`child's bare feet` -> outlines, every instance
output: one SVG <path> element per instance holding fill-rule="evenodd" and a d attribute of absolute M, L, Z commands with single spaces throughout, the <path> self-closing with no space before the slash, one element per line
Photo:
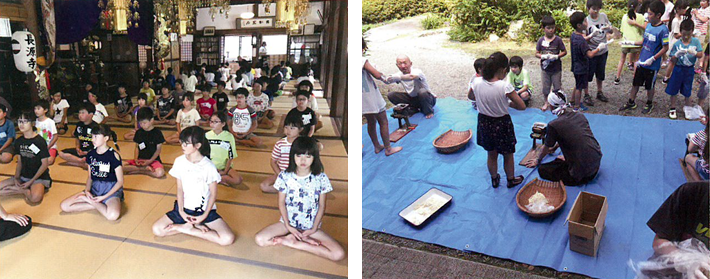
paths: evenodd
<path fill-rule="evenodd" d="M 381 146 L 375 146 L 375 154 L 379 154 L 385 147 L 380 145 Z"/>
<path fill-rule="evenodd" d="M 398 152 L 402 150 L 404 148 L 402 147 L 393 147 L 389 146 L 391 147 L 386 148 L 385 153 L 386 156 L 389 156 Z"/>
<path fill-rule="evenodd" d="M 549 108 L 548 104 L 547 103 L 540 108 L 543 112 L 548 110 Z"/>
<path fill-rule="evenodd" d="M 320 246 L 321 244 L 321 242 L 316 239 L 314 239 L 310 237 L 304 237 L 302 241 L 308 244 L 315 246 Z"/>
<path fill-rule="evenodd" d="M 427 115 L 426 114 L 426 119 L 430 119 L 435 115 L 432 113 Z"/>

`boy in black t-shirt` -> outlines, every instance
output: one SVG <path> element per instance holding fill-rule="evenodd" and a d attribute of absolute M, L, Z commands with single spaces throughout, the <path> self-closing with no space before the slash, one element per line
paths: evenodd
<path fill-rule="evenodd" d="M 76 128 L 73 135 L 76 139 L 76 147 L 64 149 L 59 152 L 59 157 L 65 160 L 68 164 L 86 169 L 88 165 L 86 163 L 84 159 L 88 152 L 94 149 L 91 132 L 99 126 L 92 119 L 95 112 L 95 106 L 89 102 L 81 106 L 78 112 L 80 121 L 76 124 Z"/>
<path fill-rule="evenodd" d="M 153 111 L 149 108 L 145 107 L 138 110 L 137 119 L 140 126 L 133 139 L 136 144 L 135 153 L 136 160 L 129 160 L 124 168 L 125 174 L 145 174 L 158 179 L 166 175 L 160 157 L 162 146 L 165 140 L 161 131 L 153 127 Z"/>
<path fill-rule="evenodd" d="M 156 124 L 162 124 L 175 125 L 176 107 L 177 107 L 175 97 L 171 94 L 166 86 L 165 86 L 160 89 L 161 94 L 156 103 L 158 114 L 156 115 L 157 119 Z"/>
<path fill-rule="evenodd" d="M 646 224 L 656 233 L 653 244 L 654 251 L 658 254 L 667 254 L 673 252 L 676 248 L 672 245 L 663 244 L 671 241 L 678 242 L 691 238 L 696 238 L 706 245 L 706 247 L 710 247 L 710 227 L 709 208 L 710 192 L 707 180 L 698 182 L 689 182 L 682 185 L 671 194 Z"/>
<path fill-rule="evenodd" d="M 225 86 L 225 82 L 221 80 L 217 82 L 218 93 L 213 94 L 212 98 L 215 99 L 216 103 L 217 110 L 214 112 L 222 111 L 227 109 L 229 100 L 228 95 L 224 92 Z"/>
<path fill-rule="evenodd" d="M 36 204 L 41 202 L 46 190 L 51 187 L 51 179 L 48 168 L 50 155 L 47 146 L 46 140 L 36 132 L 34 123 L 35 115 L 27 112 L 22 112 L 18 119 L 18 126 L 22 135 L 13 142 L 14 147 L 18 154 L 18 167 L 14 176 L 5 180 L 0 183 L 0 195 L 14 195 L 23 194 L 29 203 Z"/>
<path fill-rule="evenodd" d="M 297 105 L 296 107 L 290 110 L 286 117 L 294 117 L 301 120 L 303 125 L 303 129 L 301 133 L 302 136 L 312 137 L 315 131 L 315 126 L 317 122 L 317 117 L 315 113 L 312 109 L 308 107 L 308 102 L 310 94 L 308 91 L 302 90 L 298 90 L 295 94 Z M 279 129 L 283 130 L 283 126 Z"/>

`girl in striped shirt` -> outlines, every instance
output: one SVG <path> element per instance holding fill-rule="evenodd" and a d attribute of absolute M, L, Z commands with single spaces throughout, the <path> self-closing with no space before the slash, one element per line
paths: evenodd
<path fill-rule="evenodd" d="M 272 153 L 272 159 L 270 164 L 275 174 L 265 179 L 260 185 L 261 191 L 268 193 L 275 193 L 279 192 L 273 187 L 279 173 L 287 168 L 289 163 L 289 155 L 292 143 L 299 135 L 303 129 L 301 119 L 294 117 L 286 117 L 284 128 L 285 137 L 275 143 Z"/>

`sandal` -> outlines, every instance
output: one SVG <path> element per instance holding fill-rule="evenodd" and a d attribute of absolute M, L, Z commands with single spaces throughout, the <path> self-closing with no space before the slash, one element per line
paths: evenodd
<path fill-rule="evenodd" d="M 517 176 L 512 179 L 507 179 L 507 188 L 512 188 L 520 184 L 524 181 L 524 176 L 520 175 L 518 176 Z"/>
<path fill-rule="evenodd" d="M 497 188 L 499 186 L 500 182 L 500 174 L 496 174 L 496 177 L 493 177 L 491 178 L 492 182 L 492 186 L 493 188 Z"/>

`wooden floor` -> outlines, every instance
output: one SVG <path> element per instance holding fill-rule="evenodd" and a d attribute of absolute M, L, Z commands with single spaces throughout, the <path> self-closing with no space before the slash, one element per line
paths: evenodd
<path fill-rule="evenodd" d="M 218 186 L 217 205 L 218 211 L 238 237 L 233 245 L 223 247 L 195 238 L 182 235 L 160 238 L 152 236 L 151 225 L 173 207 L 177 183 L 171 176 L 161 179 L 133 175 L 125 177 L 125 198 L 121 218 L 116 221 L 107 221 L 96 212 L 70 214 L 62 213 L 59 206 L 62 200 L 84 188 L 88 171 L 66 165 L 60 158 L 49 170 L 54 182 L 41 205 L 29 206 L 21 197 L 1 197 L 0 202 L 7 211 L 29 215 L 33 219 L 34 227 L 26 236 L 0 243 L 0 278 L 182 278 L 347 278 L 347 258 L 339 262 L 332 262 L 307 253 L 283 247 L 259 248 L 254 241 L 254 236 L 261 228 L 279 221 L 277 195 L 261 193 L 259 183 L 272 173 L 268 163 L 273 145 L 279 138 L 274 136 L 275 129 L 256 131 L 265 142 L 262 148 L 238 147 L 234 166 L 244 178 L 244 182 L 236 187 Z M 321 156 L 334 189 L 328 196 L 322 229 L 333 237 L 347 249 L 348 187 L 347 182 L 347 153 L 332 124 L 324 121 L 325 127 L 316 134 L 324 147 Z M 161 157 L 168 171 L 174 159 L 182 154 L 180 146 L 164 145 Z M 280 116 L 290 109 L 291 97 L 278 97 L 273 105 Z M 119 140 L 123 160 L 133 159 L 135 143 Z M 0 180 L 10 177 L 15 171 L 16 161 L 0 166 Z M 60 137 L 58 144 L 60 149 L 73 147 L 75 141 L 68 134 Z M 130 130 L 130 125 L 111 123 L 120 135 Z M 318 111 L 328 113 L 327 103 L 323 102 Z M 163 131 L 166 135 L 174 132 L 165 127 Z"/>

